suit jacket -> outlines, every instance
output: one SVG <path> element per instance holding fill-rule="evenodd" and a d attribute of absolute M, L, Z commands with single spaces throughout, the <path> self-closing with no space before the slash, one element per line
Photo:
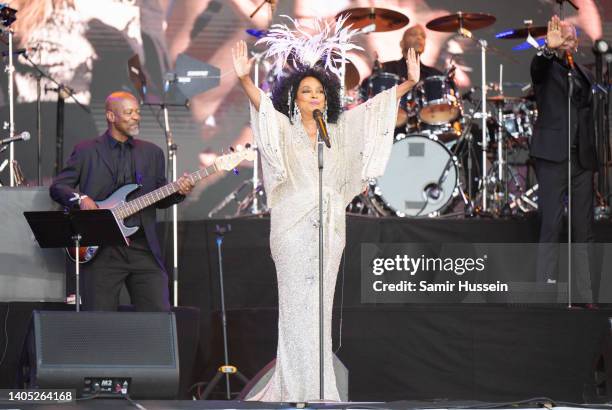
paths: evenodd
<path fill-rule="evenodd" d="M 113 171 L 110 148 L 107 140 L 109 136 L 108 131 L 102 135 L 90 140 L 83 141 L 76 145 L 65 167 L 54 180 L 50 188 L 50 194 L 53 200 L 68 208 L 77 207 L 76 201 L 69 201 L 77 193 L 84 194 L 96 201 L 104 200 L 114 192 L 114 186 Z M 165 159 L 162 150 L 154 144 L 140 139 L 133 139 L 132 156 L 135 172 L 138 177 L 134 179 L 141 185 L 140 189 L 134 192 L 128 199 L 132 199 L 150 192 L 166 184 L 165 169 Z M 156 208 L 165 208 L 183 200 L 185 196 L 174 194 L 157 203 L 140 211 L 141 223 L 149 246 L 160 266 L 164 269 L 164 265 L 156 230 Z"/>
<path fill-rule="evenodd" d="M 568 86 L 568 73 L 569 69 L 563 61 L 557 57 L 547 58 L 537 54 L 532 60 L 531 69 L 531 74 L 538 110 L 538 115 L 531 144 L 530 152 L 533 157 L 556 162 L 566 161 L 568 157 L 568 108 L 567 104 Z M 581 166 L 586 169 L 597 170 L 597 157 L 595 145 L 594 115 L 592 108 L 592 95 L 589 91 L 594 82 L 587 70 L 575 63 L 576 70 L 585 84 L 589 89 L 579 101 L 572 97 L 571 109 L 572 133 L 577 136 L 578 150 L 578 159 Z"/>

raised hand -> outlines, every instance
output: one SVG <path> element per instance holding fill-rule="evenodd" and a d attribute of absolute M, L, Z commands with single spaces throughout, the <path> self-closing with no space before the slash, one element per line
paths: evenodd
<path fill-rule="evenodd" d="M 560 47 L 564 43 L 565 39 L 562 34 L 561 25 L 561 21 L 558 16 L 554 15 L 548 23 L 546 41 L 548 48 L 552 49 L 556 49 Z"/>
<path fill-rule="evenodd" d="M 254 59 L 254 58 L 249 59 L 247 46 L 245 41 L 242 40 L 237 42 L 235 47 L 231 49 L 232 54 L 234 69 L 238 78 L 241 78 L 249 76 Z"/>
<path fill-rule="evenodd" d="M 407 53 L 406 59 L 407 69 L 407 80 L 416 83 L 420 80 L 420 58 L 414 49 L 410 48 Z"/>

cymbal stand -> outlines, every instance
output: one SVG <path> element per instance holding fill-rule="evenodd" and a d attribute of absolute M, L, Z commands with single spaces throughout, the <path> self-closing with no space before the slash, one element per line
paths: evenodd
<path fill-rule="evenodd" d="M 13 59 L 13 30 L 9 27 L 3 30 L 7 33 L 8 41 L 8 64 L 5 68 L 8 78 L 8 88 L 9 110 L 9 120 L 8 124 L 9 132 L 9 138 L 14 138 L 14 95 L 13 78 L 15 69 Z M 13 163 L 15 154 L 14 149 L 14 144 L 12 141 L 9 145 L 9 164 Z M 15 175 L 12 165 L 9 170 L 9 186 L 15 186 Z"/>
<path fill-rule="evenodd" d="M 465 205 L 464 216 L 469 217 L 475 216 L 474 209 L 474 199 L 475 195 L 473 189 L 473 176 L 474 162 L 473 157 L 476 155 L 474 145 L 474 139 L 471 131 L 473 123 L 472 120 L 473 116 L 470 113 L 463 116 L 468 119 L 467 124 L 455 146 L 452 151 L 453 155 L 463 162 L 464 154 L 467 153 L 467 158 L 465 159 L 468 164 L 463 166 L 467 169 L 467 195 L 465 192 L 464 187 L 460 182 L 459 186 L 461 195 Z"/>
<path fill-rule="evenodd" d="M 482 196 L 482 204 L 481 211 L 486 212 L 488 207 L 487 204 L 486 182 L 487 172 L 487 133 L 486 122 L 488 118 L 486 100 L 487 91 L 486 74 L 486 64 L 488 45 L 487 41 L 483 39 L 477 39 L 472 32 L 463 27 L 463 17 L 459 12 L 459 24 L 458 35 L 471 40 L 477 44 L 481 50 L 481 102 L 481 124 L 482 164 L 482 187 L 485 191 Z"/>

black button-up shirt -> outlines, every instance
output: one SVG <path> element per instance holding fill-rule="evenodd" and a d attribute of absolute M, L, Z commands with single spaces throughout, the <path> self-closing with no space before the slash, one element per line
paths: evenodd
<path fill-rule="evenodd" d="M 125 142 L 121 142 L 112 137 L 110 134 L 107 134 L 111 155 L 111 165 L 113 169 L 113 192 L 125 185 L 136 183 L 135 174 L 135 170 L 132 152 L 133 148 L 133 138 L 129 137 Z M 125 225 L 129 227 L 137 226 L 141 226 L 140 215 L 138 213 L 129 217 L 124 220 Z"/>

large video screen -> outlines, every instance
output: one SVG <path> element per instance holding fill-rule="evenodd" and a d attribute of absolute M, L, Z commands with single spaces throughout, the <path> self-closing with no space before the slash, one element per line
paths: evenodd
<path fill-rule="evenodd" d="M 104 98 L 114 90 L 128 90 L 136 93 L 128 71 L 128 60 L 137 55 L 147 77 L 147 101 L 154 104 L 142 106 L 141 137 L 165 148 L 164 117 L 158 102 L 170 102 L 168 120 L 177 148 L 177 169 L 179 174 L 206 166 L 230 147 L 253 142 L 249 126 L 248 103 L 233 73 L 230 48 L 239 40 L 246 40 L 254 54 L 264 51 L 261 46 L 254 47 L 256 38 L 247 32 L 267 29 L 271 24 L 284 21 L 283 15 L 295 17 L 308 26 L 315 17 L 330 18 L 358 7 L 375 7 L 398 11 L 408 17 L 410 23 L 394 31 L 365 33 L 356 39 L 364 50 L 350 54 L 361 81 L 369 77 L 376 59 L 382 62 L 400 59 L 400 40 L 405 29 L 457 11 L 488 13 L 497 19 L 493 25 L 473 32 L 472 40 L 455 34 L 426 30 L 426 46 L 422 58 L 424 63 L 444 71 L 456 65 L 455 80 L 463 93 L 482 83 L 482 45 L 486 43 L 486 84 L 503 82 L 505 94 L 521 96 L 529 82 L 529 67 L 534 49 L 512 50 L 524 40 L 498 40 L 495 35 L 508 29 L 521 28 L 529 21 L 535 26 L 544 25 L 551 16 L 559 13 L 559 5 L 554 0 L 515 0 L 511 1 L 459 0 L 280 0 L 274 13 L 267 3 L 252 17 L 261 0 L 15 0 L 8 3 L 19 12 L 13 26 L 16 49 L 25 49 L 27 57 L 20 55 L 15 60 L 15 132 L 28 131 L 33 136 L 30 141 L 15 144 L 15 156 L 29 185 L 37 184 L 40 163 L 43 184 L 48 185 L 53 175 L 56 161 L 65 162 L 76 142 L 102 134 L 105 129 Z M 181 207 L 181 219 L 205 219 L 211 210 L 232 192 L 242 187 L 236 197 L 214 215 L 234 216 L 241 200 L 252 191 L 253 166 L 244 163 L 239 173 L 218 174 L 203 181 Z M 574 0 L 579 12 L 565 2 L 563 14 L 578 27 L 581 44 L 576 60 L 586 63 L 593 61 L 592 42 L 605 36 L 603 28 L 612 17 L 601 0 Z M 217 86 L 187 98 L 176 85 L 176 62 L 182 55 L 220 70 Z M 1 80 L 2 122 L 9 119 L 7 76 L 3 75 Z M 273 79 L 269 75 L 270 61 L 260 60 L 257 78 L 265 89 Z M 71 93 L 61 93 L 65 102 L 63 112 L 58 111 L 58 85 L 69 88 Z M 40 101 L 40 161 L 38 157 L 37 101 Z M 0 174 L 0 182 L 8 185 L 8 170 L 6 166 Z M 57 149 L 58 138 L 63 132 L 63 146 Z M 9 157 L 6 150 L 0 157 L 0 162 Z"/>

